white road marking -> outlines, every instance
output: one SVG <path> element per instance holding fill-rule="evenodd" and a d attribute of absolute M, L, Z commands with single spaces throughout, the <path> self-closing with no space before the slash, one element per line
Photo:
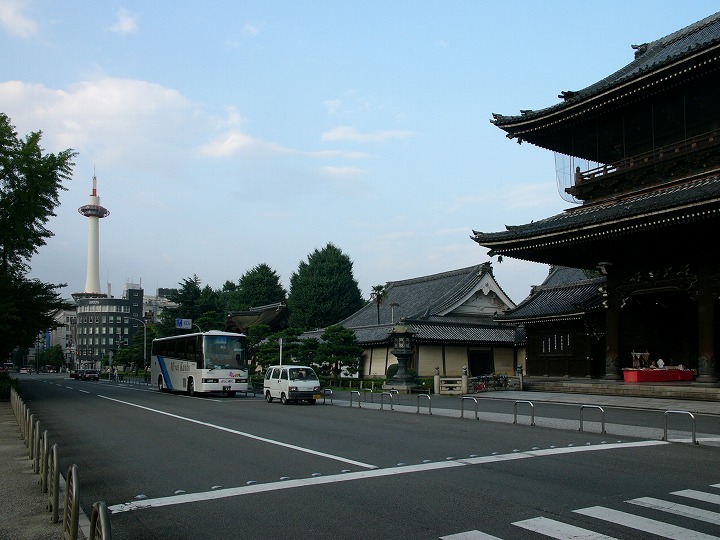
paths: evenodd
<path fill-rule="evenodd" d="M 80 389 L 81 390 L 77 390 L 82 393 L 90 394 L 90 392 L 89 391 Z"/>
<path fill-rule="evenodd" d="M 720 526 L 720 513 L 693 507 L 650 497 L 639 498 L 626 501 L 626 502 L 653 509 L 714 524 Z"/>
<path fill-rule="evenodd" d="M 500 538 L 475 530 L 469 531 L 440 537 L 440 540 L 501 540 Z"/>
<path fill-rule="evenodd" d="M 663 441 L 652 440 L 626 443 L 604 444 L 589 446 L 537 450 L 448 461 L 436 462 L 339 474 L 335 475 L 282 481 L 223 489 L 206 492 L 178 495 L 119 504 L 107 507 L 111 513 L 115 513 L 210 500 L 312 486 L 385 477 L 404 474 L 439 470 L 451 468 L 563 454 L 633 448 L 669 444 Z"/>
<path fill-rule="evenodd" d="M 720 495 L 703 492 L 695 490 L 680 490 L 682 491 L 673 492 L 670 494 L 689 498 L 701 501 L 708 502 L 713 504 L 720 505 Z M 720 484 L 711 486 L 714 487 L 720 487 Z"/>
<path fill-rule="evenodd" d="M 248 433 L 182 416 L 151 408 L 133 403 L 99 395 L 100 398 L 131 406 L 184 421 L 223 431 L 255 440 L 314 455 L 369 469 L 376 469 L 377 466 L 349 459 L 282 442 L 258 436 Z"/>
<path fill-rule="evenodd" d="M 615 538 L 588 530 L 582 528 L 543 517 L 538 517 L 513 523 L 513 525 L 553 538 L 560 540 L 616 540 Z"/>
<path fill-rule="evenodd" d="M 692 530 L 667 523 L 611 509 L 597 506 L 576 510 L 573 512 L 603 520 L 665 538 L 669 538 L 675 540 L 717 540 L 719 537 Z"/>

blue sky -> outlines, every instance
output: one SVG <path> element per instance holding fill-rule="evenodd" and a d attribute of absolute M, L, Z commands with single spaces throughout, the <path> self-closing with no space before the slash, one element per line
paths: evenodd
<path fill-rule="evenodd" d="M 311 251 L 333 242 L 354 261 L 354 273 L 365 298 L 373 285 L 455 269 L 489 260 L 486 251 L 469 239 L 472 230 L 495 231 L 555 214 L 570 206 L 558 195 L 553 154 L 527 144 L 517 145 L 489 122 L 492 113 L 517 114 L 520 109 L 540 109 L 557 103 L 560 91 L 582 89 L 633 60 L 631 45 L 654 40 L 716 12 L 717 1 L 620 1 L 328 1 L 78 1 L 0 0 L 0 111 L 8 115 L 20 134 L 42 129 L 44 149 L 53 153 L 71 147 L 78 152 L 73 178 L 49 227 L 56 234 L 31 262 L 31 276 L 53 283 L 67 283 L 66 295 L 84 289 L 87 254 L 87 221 L 76 210 L 88 202 L 94 170 L 102 203 L 112 214 L 100 222 L 100 281 L 118 296 L 127 282 L 141 282 L 149 294 L 197 274 L 203 283 L 218 288 L 261 262 L 271 265 L 288 288 L 290 276 Z M 493 264 L 498 282 L 516 303 L 547 275 L 547 267 L 506 258 Z"/>

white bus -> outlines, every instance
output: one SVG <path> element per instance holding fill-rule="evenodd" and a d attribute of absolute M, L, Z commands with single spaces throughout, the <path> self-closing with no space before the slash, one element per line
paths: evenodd
<path fill-rule="evenodd" d="M 222 392 L 233 398 L 238 391 L 246 392 L 248 388 L 247 347 L 246 335 L 241 334 L 217 331 L 189 334 L 155 339 L 152 344 L 151 361 L 151 369 L 152 383 L 161 391 L 183 390 L 190 395 L 200 392 Z"/>

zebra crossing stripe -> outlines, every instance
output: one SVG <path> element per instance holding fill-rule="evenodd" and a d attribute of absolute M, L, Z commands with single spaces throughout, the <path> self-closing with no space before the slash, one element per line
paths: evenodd
<path fill-rule="evenodd" d="M 576 513 L 599 519 L 662 537 L 677 540 L 718 540 L 719 537 L 710 535 L 689 529 L 631 514 L 604 507 L 595 506 L 573 511 Z"/>
<path fill-rule="evenodd" d="M 503 540 L 499 538 L 476 530 L 471 530 L 473 531 L 469 531 L 440 537 L 440 540 Z"/>
<path fill-rule="evenodd" d="M 674 492 L 670 494 L 710 503 L 720 505 L 720 495 L 703 492 L 695 490 L 683 490 Z M 720 487 L 720 485 L 715 485 L 711 487 Z"/>
<path fill-rule="evenodd" d="M 636 499 L 625 501 L 629 503 L 686 517 L 717 525 L 720 525 L 720 513 L 693 507 L 650 497 L 642 497 Z"/>
<path fill-rule="evenodd" d="M 560 540 L 618 540 L 613 537 L 608 536 L 578 527 L 543 517 L 539 517 L 512 523 L 513 525 Z"/>

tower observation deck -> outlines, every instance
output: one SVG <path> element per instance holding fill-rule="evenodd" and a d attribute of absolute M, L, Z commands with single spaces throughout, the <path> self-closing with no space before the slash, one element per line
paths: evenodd
<path fill-rule="evenodd" d="M 88 226 L 88 252 L 86 282 L 84 293 L 100 294 L 99 265 L 99 219 L 107 217 L 110 213 L 107 209 L 100 205 L 100 198 L 97 194 L 97 181 L 94 175 L 92 192 L 89 199 L 89 203 L 79 208 L 78 212 L 89 219 Z"/>

